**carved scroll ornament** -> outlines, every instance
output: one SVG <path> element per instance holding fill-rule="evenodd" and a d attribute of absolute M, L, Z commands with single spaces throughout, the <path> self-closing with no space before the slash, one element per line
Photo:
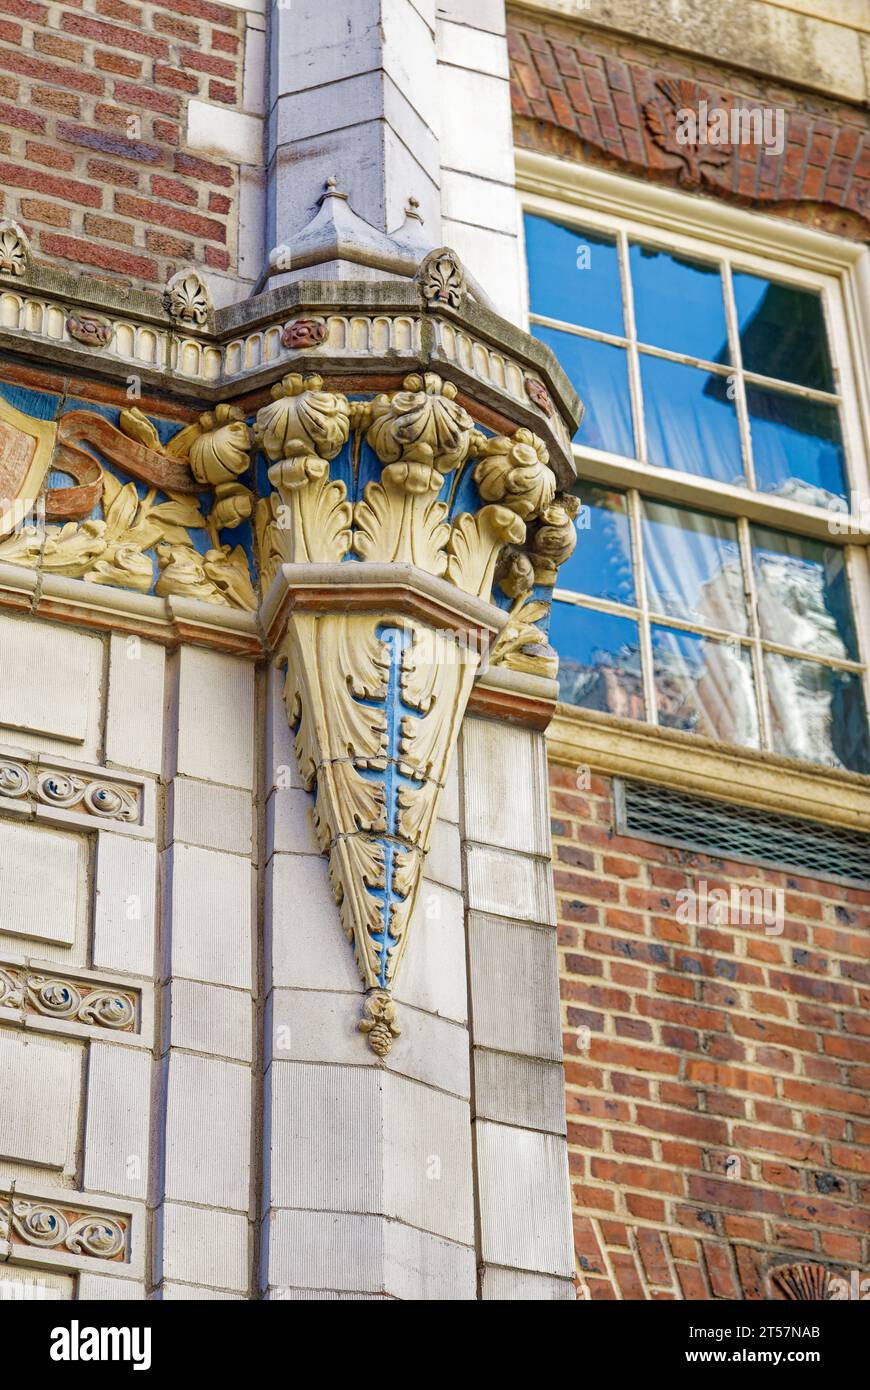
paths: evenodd
<path fill-rule="evenodd" d="M 165 447 L 153 423 L 136 407 L 120 411 L 119 429 L 93 411 L 73 410 L 60 417 L 54 443 L 53 466 L 73 475 L 75 486 L 49 489 L 44 495 L 44 516 L 63 520 L 43 528 L 27 522 L 0 544 L 0 561 L 145 593 L 174 594 L 253 611 L 257 604 L 244 551 L 221 543 L 220 533 L 251 517 L 254 496 L 238 479 L 250 466 L 251 435 L 239 409 L 221 404 L 178 432 Z M 142 497 L 134 481 L 124 483 L 80 445 L 88 444 L 147 487 Z M 191 531 L 206 532 L 211 546 L 203 551 L 196 548 Z M 212 509 L 205 516 L 199 505 L 202 493 L 213 493 Z M 102 517 L 90 515 L 100 505 Z"/>

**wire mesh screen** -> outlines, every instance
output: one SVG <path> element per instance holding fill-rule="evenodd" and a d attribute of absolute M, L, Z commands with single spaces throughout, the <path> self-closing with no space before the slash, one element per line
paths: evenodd
<path fill-rule="evenodd" d="M 830 881 L 866 886 L 870 885 L 870 835 L 777 814 L 758 808 L 738 807 L 649 784 L 618 779 L 616 790 L 617 832 L 718 857 L 752 862 Z"/>

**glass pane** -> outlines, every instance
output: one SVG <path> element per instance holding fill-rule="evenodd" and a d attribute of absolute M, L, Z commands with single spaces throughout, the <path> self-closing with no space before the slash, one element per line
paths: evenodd
<path fill-rule="evenodd" d="M 815 388 L 833 392 L 835 388 L 820 293 L 770 281 L 762 277 L 735 272 L 733 278 L 743 366 L 745 370 Z"/>
<path fill-rule="evenodd" d="M 828 506 L 834 497 L 846 498 L 844 450 L 837 407 L 783 392 L 752 386 L 748 382 L 746 390 L 757 485 L 759 489 L 812 505 Z"/>
<path fill-rule="evenodd" d="M 637 622 L 632 620 L 556 601 L 553 606 L 549 640 L 560 655 L 559 682 L 561 699 L 571 704 L 612 713 L 627 718 L 644 719 L 644 708 Z"/>
<path fill-rule="evenodd" d="M 577 543 L 574 553 L 558 572 L 557 586 L 607 600 L 633 605 L 635 601 L 631 556 L 630 526 L 624 494 L 585 484 L 580 484 L 571 489 L 583 503 L 577 521 Z"/>
<path fill-rule="evenodd" d="M 631 244 L 630 255 L 637 335 L 640 342 L 722 363 L 730 363 L 731 359 L 728 341 L 720 270 L 718 266 L 691 260 L 649 247 Z"/>
<path fill-rule="evenodd" d="M 651 463 L 732 484 L 744 484 L 739 428 L 734 399 L 729 399 L 728 378 L 709 373 L 703 369 L 654 358 L 641 352 L 640 359 L 649 459 Z"/>
<path fill-rule="evenodd" d="M 733 521 L 644 499 L 642 506 L 642 525 L 648 601 L 651 609 L 659 613 L 740 633 L 747 632 L 747 616 L 737 526 Z"/>
<path fill-rule="evenodd" d="M 840 548 L 758 527 L 751 527 L 759 620 L 762 636 L 771 641 L 807 652 L 839 659 L 858 660 L 858 655 L 850 602 L 844 553 Z"/>
<path fill-rule="evenodd" d="M 765 663 L 774 751 L 782 755 L 802 758 L 863 773 L 870 771 L 866 714 L 860 677 L 856 674 L 839 671 L 816 663 L 765 652 Z"/>
<path fill-rule="evenodd" d="M 616 335 L 624 335 L 624 322 L 618 253 L 616 238 L 568 227 L 548 219 L 525 214 L 525 231 L 530 291 L 531 312 Z"/>
<path fill-rule="evenodd" d="M 534 335 L 551 347 L 586 407 L 584 416 L 575 438 L 578 442 L 591 447 L 634 458 L 634 449 L 627 367 L 627 355 L 624 349 L 533 324 Z"/>
<path fill-rule="evenodd" d="M 750 653 L 737 642 L 725 642 L 653 625 L 651 629 L 655 686 L 659 723 L 664 727 L 680 729 L 720 741 L 751 747 L 759 747 L 758 718 Z"/>

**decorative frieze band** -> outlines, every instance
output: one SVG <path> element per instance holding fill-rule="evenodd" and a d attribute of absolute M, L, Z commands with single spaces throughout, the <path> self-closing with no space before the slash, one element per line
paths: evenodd
<path fill-rule="evenodd" d="M 63 1203 L 8 1194 L 0 1196 L 0 1238 L 13 1246 L 21 1246 L 115 1262 L 127 1262 L 129 1258 L 129 1227 L 126 1219 L 118 1215 L 66 1207 Z"/>
<path fill-rule="evenodd" d="M 300 333 L 297 319 L 281 318 L 219 343 L 124 318 L 86 314 L 50 300 L 29 296 L 26 291 L 7 289 L 0 293 L 0 330 L 60 344 L 82 343 L 103 359 L 127 364 L 130 368 L 166 370 L 192 384 L 223 387 L 268 368 L 288 368 L 302 351 L 313 354 L 312 367 L 318 358 L 343 360 L 349 365 L 378 358 L 402 371 L 418 364 L 424 355 L 424 324 L 434 326 L 434 360 L 458 368 L 518 405 L 536 405 L 565 448 L 569 446 L 568 432 L 553 408 L 544 385 L 520 362 L 449 321 L 405 313 L 332 313 L 302 321 L 317 328 Z"/>
<path fill-rule="evenodd" d="M 48 807 L 55 811 L 93 818 L 95 824 L 108 822 L 142 827 L 145 823 L 145 790 L 142 782 L 123 780 L 111 774 L 95 775 L 89 771 L 46 765 L 42 759 L 27 760 L 0 753 L 0 807 L 4 801 L 14 803 L 16 809 L 26 806 L 34 810 L 39 807 Z"/>
<path fill-rule="evenodd" d="M 134 991 L 92 981 L 82 981 L 8 964 L 0 964 L 0 1007 L 21 1010 L 25 1013 L 103 1028 L 116 1032 L 135 1033 L 138 1021 L 138 994 Z"/>

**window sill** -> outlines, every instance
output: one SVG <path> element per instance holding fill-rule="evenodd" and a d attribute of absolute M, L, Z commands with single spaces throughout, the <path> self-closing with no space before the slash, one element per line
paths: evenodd
<path fill-rule="evenodd" d="M 681 791 L 870 833 L 870 777 L 724 744 L 679 731 L 665 729 L 559 703 L 547 733 L 548 757 L 554 762 L 608 776 L 623 776 L 675 788 Z"/>

